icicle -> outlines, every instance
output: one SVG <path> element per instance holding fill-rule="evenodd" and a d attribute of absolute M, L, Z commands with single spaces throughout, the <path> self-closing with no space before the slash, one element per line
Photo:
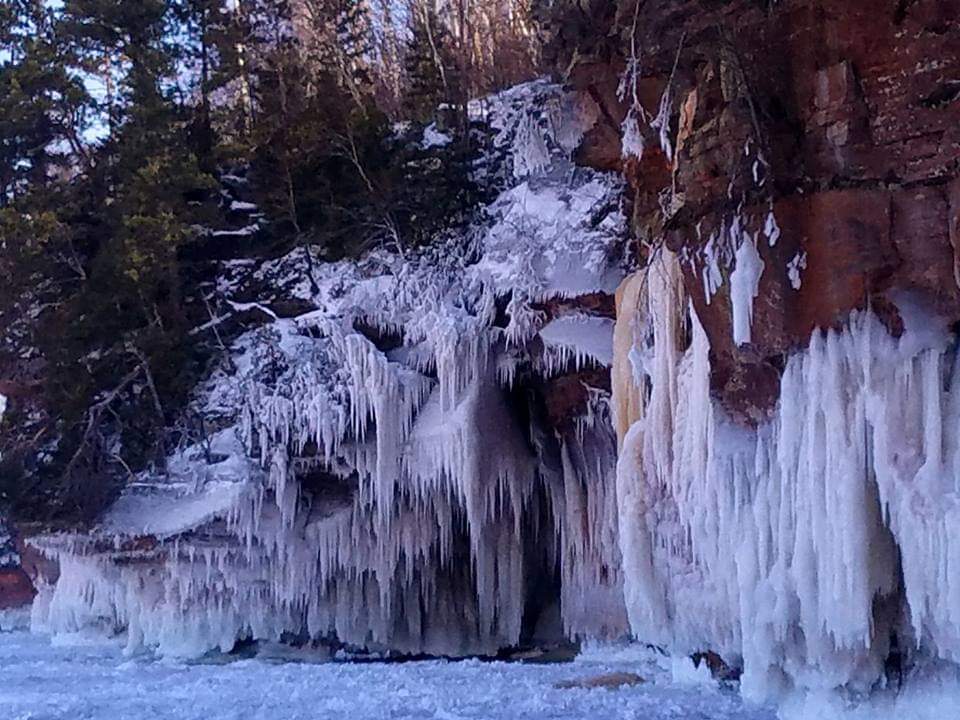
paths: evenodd
<path fill-rule="evenodd" d="M 731 302 L 733 314 L 733 340 L 738 345 L 750 344 L 751 339 L 751 329 L 753 318 L 753 300 L 758 296 L 760 282 L 765 266 L 757 250 L 755 242 L 747 233 L 743 233 L 739 239 L 740 244 L 735 257 L 735 268 L 730 278 L 731 288 Z M 731 236 L 740 235 L 738 228 L 731 230 Z"/>
<path fill-rule="evenodd" d="M 799 291 L 802 286 L 802 271 L 806 269 L 807 265 L 807 253 L 799 251 L 789 263 L 787 267 L 788 277 L 794 290 Z"/>

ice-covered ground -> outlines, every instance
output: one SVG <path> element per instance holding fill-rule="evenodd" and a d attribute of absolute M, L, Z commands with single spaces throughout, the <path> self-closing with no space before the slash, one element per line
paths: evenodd
<path fill-rule="evenodd" d="M 53 644 L 45 636 L 0 631 L 0 720 L 296 720 L 476 719 L 489 720 L 526 719 L 736 720 L 946 720 L 960 718 L 960 682 L 954 669 L 927 670 L 905 683 L 901 692 L 883 691 L 860 703 L 834 694 L 788 698 L 779 711 L 746 704 L 733 688 L 722 688 L 694 669 L 690 660 L 675 661 L 638 647 L 588 649 L 574 663 L 530 664 L 477 661 L 386 663 L 318 662 L 275 650 L 248 660 L 215 656 L 211 661 L 190 663 L 155 659 L 154 655 L 124 656 L 121 644 L 89 636 L 61 637 Z M 593 679 L 613 673 L 641 675 L 647 683 L 617 688 L 559 689 L 556 684 Z"/>
<path fill-rule="evenodd" d="M 19 632 L 0 634 L 0 718 L 6 720 L 178 720 L 264 719 L 275 720 L 343 718 L 353 720 L 481 718 L 487 720 L 506 718 L 622 718 L 704 720 L 766 720 L 774 716 L 767 710 L 745 707 L 735 692 L 695 683 L 694 672 L 679 672 L 675 682 L 671 670 L 633 653 L 616 656 L 608 652 L 589 654 L 572 663 L 548 665 L 436 661 L 399 664 L 330 662 L 318 664 L 249 659 L 229 663 L 188 664 L 124 657 L 118 644 L 52 644 L 44 637 Z M 619 689 L 556 689 L 554 684 L 612 672 L 636 672 L 653 682 Z"/>

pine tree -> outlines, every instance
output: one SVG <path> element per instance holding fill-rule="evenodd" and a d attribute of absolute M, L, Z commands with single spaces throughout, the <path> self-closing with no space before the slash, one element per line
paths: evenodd
<path fill-rule="evenodd" d="M 229 15 L 224 6 L 224 0 L 180 0 L 174 6 L 174 15 L 186 40 L 181 47 L 179 62 L 193 71 L 186 74 L 195 106 L 189 134 L 192 148 L 196 153 L 204 171 L 212 174 L 216 169 L 215 149 L 217 144 L 213 113 L 213 95 L 221 88 L 224 76 L 220 73 L 221 59 L 219 46 L 227 35 Z"/>
<path fill-rule="evenodd" d="M 51 488 L 57 500 L 49 505 L 71 515 L 93 513 L 111 492 L 112 481 L 163 457 L 163 430 L 191 387 L 195 350 L 188 334 L 193 269 L 182 261 L 209 209 L 213 179 L 202 172 L 188 132 L 195 112 L 177 94 L 178 34 L 183 33 L 169 3 L 158 0 L 132 3 L 121 0 L 69 0 L 50 20 L 73 62 L 93 74 L 107 57 L 112 90 L 101 99 L 108 136 L 84 149 L 93 155 L 89 163 L 73 163 L 71 178 L 29 175 L 16 195 L 17 206 L 0 216 L 0 233 L 17 277 L 31 280 L 34 302 L 48 309 L 37 316 L 33 340 L 46 362 L 45 392 L 59 442 L 52 462 L 22 470 L 25 474 L 11 484 L 22 489 Z M 53 293 L 56 302 L 45 303 L 43 293 Z M 40 67 L 57 68 L 47 59 Z M 27 170 L 41 162 L 33 157 Z"/>
<path fill-rule="evenodd" d="M 81 80 L 69 72 L 70 52 L 57 37 L 55 16 L 45 3 L 34 0 L 17 0 L 4 7 L 0 20 L 0 44 L 9 59 L 0 63 L 0 206 L 11 203 L 30 188 L 42 187 L 69 168 L 70 156 L 81 150 L 80 136 L 85 128 L 86 113 L 90 105 L 90 99 Z"/>
<path fill-rule="evenodd" d="M 410 19 L 410 37 L 406 49 L 405 66 L 408 84 L 405 95 L 405 110 L 410 117 L 422 121 L 427 121 L 433 117 L 440 106 L 454 104 L 456 95 L 455 86 L 458 81 L 454 53 L 454 41 L 446 26 L 440 19 L 432 3 L 417 3 Z"/>
<path fill-rule="evenodd" d="M 261 252 L 282 252 L 298 246 L 334 258 L 355 255 L 376 242 L 404 249 L 429 242 L 435 233 L 464 218 L 474 199 L 467 142 L 423 149 L 415 128 L 402 138 L 376 105 L 369 44 L 370 21 L 364 0 L 241 0 L 224 7 L 218 0 L 66 0 L 59 6 L 40 0 L 18 0 L 0 5 L 0 274 L 16 279 L 0 288 L 0 365 L 17 363 L 16 349 L 28 346 L 42 372 L 45 415 L 34 421 L 14 407 L 5 414 L 5 424 L 24 428 L 12 453 L 3 436 L 0 488 L 24 514 L 24 507 L 43 508 L 43 518 L 90 518 L 131 475 L 163 462 L 166 431 L 182 407 L 208 355 L 190 330 L 207 319 L 200 282 L 211 269 L 208 234 L 219 198 L 213 176 L 226 163 L 248 166 L 251 190 L 268 223 Z M 448 35 L 434 15 L 423 22 L 411 46 L 412 98 L 426 119 L 443 102 L 465 108 Z M 312 23 L 298 24 L 296 11 L 315 12 Z M 100 85 L 91 99 L 85 84 Z"/>

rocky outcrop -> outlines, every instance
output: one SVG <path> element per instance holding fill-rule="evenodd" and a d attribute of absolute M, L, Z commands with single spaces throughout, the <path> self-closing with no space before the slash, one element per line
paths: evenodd
<path fill-rule="evenodd" d="M 960 320 L 958 248 L 960 244 L 960 3 L 956 0 L 873 1 L 787 0 L 776 2 L 684 0 L 644 3 L 622 0 L 617 4 L 576 2 L 554 29 L 559 65 L 568 69 L 570 81 L 602 106 L 601 121 L 581 145 L 579 161 L 599 168 L 620 167 L 629 181 L 640 260 L 664 245 L 681 255 L 686 290 L 710 340 L 713 394 L 733 416 L 750 425 L 765 419 L 776 402 L 785 357 L 806 344 L 813 329 L 838 326 L 855 309 L 871 307 L 895 335 L 903 328 L 894 300 L 906 293 L 927 312 Z M 744 236 L 755 242 L 765 268 L 754 305 L 750 342 L 735 343 L 730 281 L 736 249 Z M 621 153 L 621 126 L 633 107 L 642 109 L 645 148 L 641 156 Z M 630 71 L 630 46 L 636 48 L 636 82 L 617 92 L 625 67 Z M 655 126 L 659 107 L 670 121 L 662 136 Z M 578 20 L 588 16 L 597 22 L 592 29 Z"/>
<path fill-rule="evenodd" d="M 32 584 L 24 571 L 19 568 L 5 568 L 0 570 L 0 610 L 22 607 L 32 602 L 35 593 Z"/>

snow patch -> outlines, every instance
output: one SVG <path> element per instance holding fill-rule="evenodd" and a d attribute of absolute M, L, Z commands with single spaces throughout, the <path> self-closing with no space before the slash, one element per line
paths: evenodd
<path fill-rule="evenodd" d="M 788 263 L 787 268 L 788 277 L 794 290 L 799 291 L 802 287 L 802 271 L 806 269 L 807 265 L 807 253 L 799 250 L 792 260 Z"/>
<path fill-rule="evenodd" d="M 559 366 L 563 366 L 572 359 L 577 368 L 582 367 L 585 361 L 589 359 L 607 367 L 611 366 L 613 361 L 613 339 L 614 321 L 608 318 L 575 315 L 561 317 L 553 320 L 540 330 L 539 334 L 546 347 L 557 351 Z"/>
<path fill-rule="evenodd" d="M 436 123 L 432 123 L 424 128 L 423 137 L 421 147 L 426 150 L 429 149 L 448 146 L 453 140 L 452 136 L 439 130 Z"/>

